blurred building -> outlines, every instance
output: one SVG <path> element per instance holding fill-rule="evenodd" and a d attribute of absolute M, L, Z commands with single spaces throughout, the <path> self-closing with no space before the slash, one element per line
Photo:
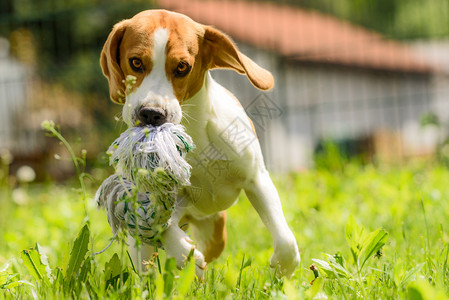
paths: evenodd
<path fill-rule="evenodd" d="M 237 95 L 255 124 L 269 168 L 278 171 L 294 170 L 310 166 L 313 160 L 311 155 L 328 139 L 341 145 L 348 155 L 358 154 L 384 161 L 395 162 L 411 156 L 421 156 L 433 153 L 440 134 L 439 129 L 420 127 L 420 116 L 436 108 L 440 111 L 449 109 L 448 92 L 443 95 L 437 92 L 442 85 L 435 86 L 435 77 L 442 72 L 431 63 L 422 59 L 405 44 L 385 38 L 379 34 L 327 15 L 292 7 L 270 3 L 243 1 L 159 0 L 160 7 L 180 12 L 203 24 L 210 24 L 224 31 L 234 39 L 242 52 L 273 73 L 276 80 L 276 88 L 265 94 L 256 90 L 249 82 L 233 71 L 213 71 L 217 80 Z"/>

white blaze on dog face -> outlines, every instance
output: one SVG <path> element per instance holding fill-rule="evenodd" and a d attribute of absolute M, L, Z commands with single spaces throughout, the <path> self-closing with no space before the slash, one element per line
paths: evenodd
<path fill-rule="evenodd" d="M 126 102 L 123 108 L 123 120 L 130 126 L 136 125 L 138 111 L 141 107 L 154 108 L 159 108 L 165 111 L 167 115 L 167 121 L 171 123 L 178 124 L 181 120 L 182 114 L 180 105 L 174 93 L 173 88 L 166 75 L 165 67 L 166 63 L 166 48 L 169 35 L 168 29 L 164 28 L 157 28 L 153 35 L 153 45 L 151 61 L 152 65 L 150 73 L 145 76 L 139 86 L 134 89 L 133 92 L 126 96 Z M 136 57 L 130 57 L 128 60 L 132 66 L 142 64 L 142 71 L 145 67 L 141 58 Z M 134 71 L 140 69 L 136 67 Z"/>

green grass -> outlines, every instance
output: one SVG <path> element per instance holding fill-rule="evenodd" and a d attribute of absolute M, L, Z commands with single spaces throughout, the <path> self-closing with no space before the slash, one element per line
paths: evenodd
<path fill-rule="evenodd" d="M 243 193 L 236 205 L 228 213 L 228 243 L 222 256 L 207 267 L 204 284 L 193 279 L 193 268 L 188 267 L 181 271 L 174 268 L 173 261 L 165 259 L 162 252 L 147 275 L 137 275 L 130 264 L 123 243 L 117 242 L 102 254 L 95 256 L 91 254 L 104 248 L 112 236 L 104 211 L 97 211 L 92 201 L 88 202 L 87 213 L 89 217 L 89 244 L 73 247 L 75 238 L 86 223 L 83 194 L 67 185 L 51 183 L 40 185 L 20 185 L 13 190 L 3 179 L 0 212 L 0 299 L 33 298 L 51 299 L 72 298 L 161 298 L 169 295 L 175 298 L 222 299 L 226 297 L 242 299 L 279 298 L 299 299 L 316 297 L 336 299 L 368 298 L 373 299 L 403 298 L 418 299 L 445 299 L 449 292 L 448 252 L 449 248 L 449 171 L 443 166 L 433 163 L 426 166 L 422 164 L 404 166 L 400 168 L 387 168 L 349 164 L 335 171 L 322 169 L 275 177 L 275 182 L 281 195 L 286 217 L 299 243 L 302 258 L 301 265 L 291 279 L 278 279 L 268 265 L 271 254 L 271 238 Z M 358 244 L 347 240 L 348 228 L 350 216 L 368 233 L 382 227 L 389 235 L 381 252 L 369 257 L 362 269 L 355 261 L 353 251 L 364 246 L 361 239 Z M 31 271 L 27 255 L 36 255 L 34 268 L 45 267 L 38 256 L 45 252 L 52 275 L 49 280 L 46 271 L 41 271 L 42 279 Z M 98 183 L 88 183 L 87 194 L 91 198 Z M 311 283 L 315 276 L 309 266 L 315 262 L 320 276 Z M 39 251 L 22 252 L 22 250 L 36 247 L 39 243 Z"/>
<path fill-rule="evenodd" d="M 268 262 L 271 252 L 271 239 L 243 193 L 237 205 L 229 210 L 227 247 L 221 258 L 207 267 L 204 281 L 195 280 L 193 261 L 189 261 L 183 270 L 177 270 L 175 260 L 165 257 L 162 251 L 149 262 L 149 270 L 143 273 L 131 263 L 122 233 L 112 247 L 98 255 L 94 254 L 108 244 L 112 236 L 104 211 L 97 211 L 91 197 L 99 185 L 84 169 L 86 165 L 84 150 L 79 158 L 53 122 L 45 121 L 42 127 L 67 147 L 76 170 L 77 188 L 74 184 L 60 185 L 50 182 L 43 185 L 14 184 L 15 178 L 7 176 L 10 160 L 5 153 L 1 153 L 0 185 L 1 189 L 0 234 L 0 298 L 41 298 L 48 299 L 75 298 L 98 299 L 106 298 L 119 299 L 141 298 L 158 299 L 166 298 L 251 299 L 269 298 L 290 299 L 389 299 L 401 298 L 418 299 L 446 299 L 449 291 L 449 272 L 448 268 L 449 238 L 447 231 L 448 193 L 449 171 L 441 164 L 430 162 L 390 168 L 346 162 L 336 151 L 329 151 L 318 157 L 318 169 L 276 177 L 277 186 L 283 200 L 285 215 L 300 244 L 302 259 L 301 265 L 291 279 L 276 278 L 276 270 L 269 269 Z M 107 175 L 100 169 L 96 173 L 103 178 Z"/>

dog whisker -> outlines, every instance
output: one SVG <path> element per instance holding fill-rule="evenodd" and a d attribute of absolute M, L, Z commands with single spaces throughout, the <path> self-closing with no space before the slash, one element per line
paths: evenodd
<path fill-rule="evenodd" d="M 188 114 L 184 112 L 183 115 L 182 119 L 183 118 L 186 122 L 188 122 L 189 125 L 191 120 L 193 121 L 197 121 L 198 120 L 194 118 Z"/>

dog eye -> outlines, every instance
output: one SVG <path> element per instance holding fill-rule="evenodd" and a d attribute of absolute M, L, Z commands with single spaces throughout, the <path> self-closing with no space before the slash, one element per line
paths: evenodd
<path fill-rule="evenodd" d="M 175 71 L 175 76 L 178 77 L 182 77 L 186 76 L 189 72 L 191 68 L 191 67 L 187 62 L 181 61 L 177 66 L 177 67 Z"/>
<path fill-rule="evenodd" d="M 142 61 L 138 58 L 130 58 L 129 61 L 129 63 L 132 69 L 136 72 L 143 72 L 143 70 L 144 70 Z"/>

